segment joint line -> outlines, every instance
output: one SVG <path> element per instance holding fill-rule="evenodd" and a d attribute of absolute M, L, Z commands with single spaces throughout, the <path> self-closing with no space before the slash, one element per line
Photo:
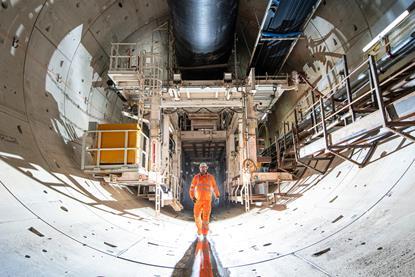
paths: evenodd
<path fill-rule="evenodd" d="M 326 275 L 331 277 L 332 275 L 329 273 L 324 269 L 318 265 L 311 261 L 299 255 L 295 252 L 293 252 L 292 255 L 302 260 L 310 265 L 314 268 Z"/>

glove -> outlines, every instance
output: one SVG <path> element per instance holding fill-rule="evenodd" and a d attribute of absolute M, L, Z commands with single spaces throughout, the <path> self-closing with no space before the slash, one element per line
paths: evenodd
<path fill-rule="evenodd" d="M 219 205 L 219 198 L 215 198 L 214 203 L 215 205 Z"/>
<path fill-rule="evenodd" d="M 192 199 L 193 203 L 196 203 L 197 201 L 197 199 L 195 197 Z"/>

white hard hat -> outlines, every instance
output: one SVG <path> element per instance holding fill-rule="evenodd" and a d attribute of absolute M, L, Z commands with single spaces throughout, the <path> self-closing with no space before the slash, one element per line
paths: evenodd
<path fill-rule="evenodd" d="M 205 162 L 201 162 L 203 163 L 200 163 L 199 167 L 204 167 L 202 166 L 207 167 L 208 167 L 206 163 Z"/>

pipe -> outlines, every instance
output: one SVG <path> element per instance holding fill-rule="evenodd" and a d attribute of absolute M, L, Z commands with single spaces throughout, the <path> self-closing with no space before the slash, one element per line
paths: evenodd
<path fill-rule="evenodd" d="M 276 33 L 264 31 L 262 33 L 262 37 L 265 38 L 295 38 L 301 35 L 303 33 L 301 32 L 292 32 L 284 34 L 282 33 Z"/>
<path fill-rule="evenodd" d="M 390 68 L 397 63 L 407 56 L 407 55 L 415 50 L 415 32 L 410 36 L 394 47 L 390 50 L 391 56 L 390 54 L 386 55 L 377 62 L 378 72 L 382 74 L 386 72 Z M 357 90 L 361 88 L 368 80 L 368 72 L 364 72 L 355 80 L 351 82 L 352 90 Z M 342 87 L 338 92 L 333 95 L 338 100 L 344 100 L 343 98 L 346 94 L 346 88 Z"/>
<path fill-rule="evenodd" d="M 180 67 L 189 67 L 227 63 L 229 57 L 232 49 L 232 44 L 236 21 L 237 7 L 237 0 L 180 0 L 182 1 L 169 0 L 168 2 L 171 12 L 173 31 L 175 37 L 177 61 Z"/>

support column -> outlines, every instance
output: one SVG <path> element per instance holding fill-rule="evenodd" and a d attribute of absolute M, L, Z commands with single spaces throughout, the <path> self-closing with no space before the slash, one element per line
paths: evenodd
<path fill-rule="evenodd" d="M 244 118 L 240 118 L 238 126 L 239 132 L 239 141 L 238 145 L 239 159 L 239 164 L 240 178 L 242 181 L 243 186 L 242 199 L 243 199 L 241 203 L 245 205 L 245 211 L 249 211 L 250 207 L 250 176 L 249 169 L 247 172 L 244 168 L 244 162 L 247 157 L 247 153 L 246 149 L 247 145 L 244 140 L 245 136 L 245 125 L 243 119 Z"/>
<path fill-rule="evenodd" d="M 182 148 L 181 135 L 179 130 L 177 131 L 176 132 L 177 137 L 176 144 L 176 155 L 177 159 L 176 166 L 176 172 L 175 174 L 177 178 L 178 190 L 178 200 L 181 200 L 182 186 L 182 182 L 181 184 L 182 178 L 181 180 L 182 172 Z"/>
<path fill-rule="evenodd" d="M 230 194 L 230 185 L 233 177 L 235 176 L 234 167 L 235 160 L 233 159 L 232 158 L 232 154 L 235 150 L 234 135 L 234 133 L 229 133 L 226 139 L 226 154 L 227 160 L 226 158 L 227 166 L 226 165 L 227 173 L 226 175 L 227 179 L 227 183 L 226 192 Z"/>
<path fill-rule="evenodd" d="M 170 132 L 169 128 L 170 124 L 170 116 L 168 115 L 163 115 L 162 138 L 162 156 L 161 154 L 162 161 L 162 171 L 164 175 L 164 176 L 168 177 L 168 176 L 170 172 L 170 157 L 169 153 L 170 137 Z"/>
<path fill-rule="evenodd" d="M 242 174 L 243 168 L 243 163 L 246 158 L 245 144 L 244 141 L 244 127 L 243 120 L 240 116 L 240 118 L 238 118 L 238 144 L 239 162 L 239 168 L 240 174 Z"/>
<path fill-rule="evenodd" d="M 154 172 L 160 170 L 160 166 L 161 162 L 160 158 L 161 154 L 160 143 L 160 104 L 161 98 L 159 94 L 154 94 L 151 99 L 150 122 L 150 170 Z"/>
<path fill-rule="evenodd" d="M 255 88 L 255 72 L 252 68 L 248 79 L 248 83 L 246 91 L 246 110 L 245 108 L 246 113 L 247 135 L 247 158 L 251 160 L 256 164 L 257 160 L 256 132 L 257 126 L 257 117 L 254 105 L 254 96 L 252 92 Z"/>
<path fill-rule="evenodd" d="M 155 206 L 156 216 L 158 216 L 160 212 L 160 208 L 164 205 L 161 201 L 161 189 L 160 185 L 162 181 L 162 177 L 161 177 L 159 172 L 161 168 L 161 163 L 160 124 L 161 111 L 160 110 L 161 98 L 159 93 L 154 93 L 151 98 L 150 117 L 150 169 L 149 180 L 155 183 Z"/>
<path fill-rule="evenodd" d="M 179 202 L 180 200 L 180 196 L 181 190 L 180 186 L 181 170 L 181 144 L 180 133 L 178 130 L 174 130 L 173 137 L 176 147 L 172 157 L 172 171 L 171 173 L 174 177 L 173 183 L 174 181 L 176 186 L 174 189 L 175 191 L 173 195 Z"/>

